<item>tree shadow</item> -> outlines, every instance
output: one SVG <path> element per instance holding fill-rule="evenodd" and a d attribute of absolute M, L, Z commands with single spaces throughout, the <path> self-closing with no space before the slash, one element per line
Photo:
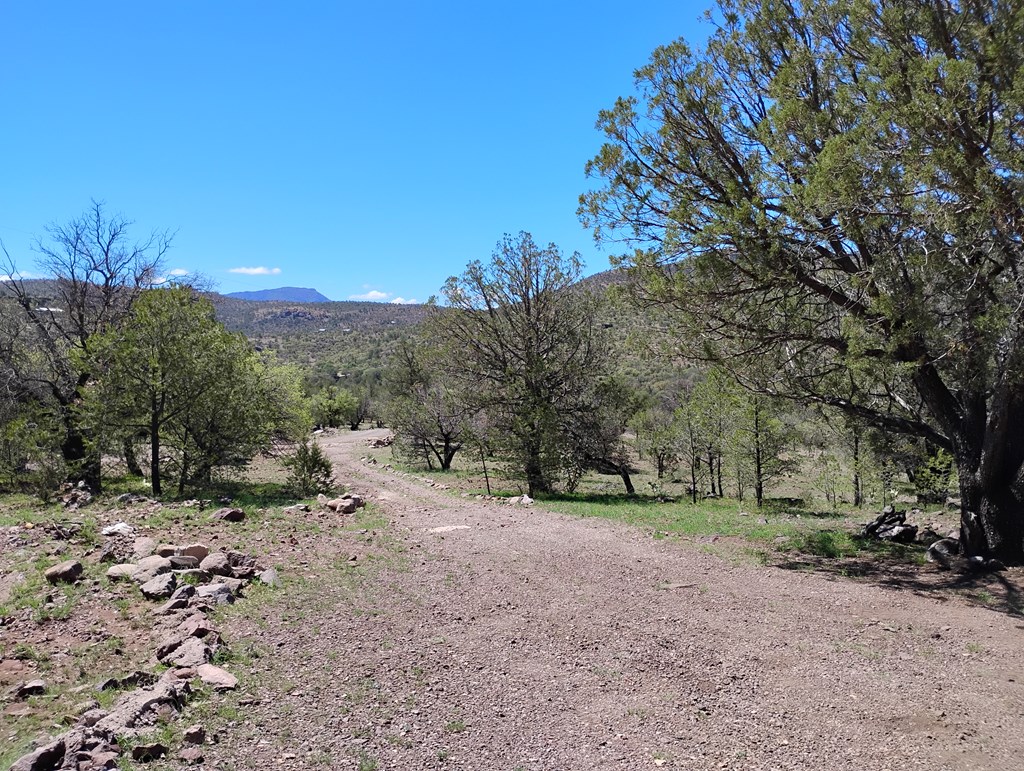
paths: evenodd
<path fill-rule="evenodd" d="M 922 561 L 924 548 L 916 545 L 902 547 L 873 540 L 857 538 L 861 550 L 856 554 L 837 556 L 814 554 L 783 555 L 782 559 L 767 564 L 785 570 L 809 571 L 837 578 L 859 581 L 886 589 L 912 593 L 942 602 L 958 597 L 975 607 L 988 609 L 1018 618 L 1024 618 L 1024 594 L 1021 571 L 981 572 L 955 565 L 947 569 Z"/>

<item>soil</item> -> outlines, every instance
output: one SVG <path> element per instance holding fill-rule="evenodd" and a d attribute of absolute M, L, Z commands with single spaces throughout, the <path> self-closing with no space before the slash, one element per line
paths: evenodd
<path fill-rule="evenodd" d="M 982 580 L 940 573 L 931 566 L 845 577 L 831 571 L 744 564 L 604 520 L 571 518 L 544 510 L 468 499 L 361 461 L 367 439 L 387 432 L 340 432 L 320 439 L 344 482 L 378 506 L 389 523 L 358 533 L 359 555 L 345 539 L 306 540 L 278 598 L 224 618 L 223 636 L 253 656 L 236 664 L 243 683 L 230 709 L 210 719 L 219 742 L 205 747 L 206 766 L 227 769 L 305 768 L 406 769 L 1017 769 L 1024 754 L 1024 622 L 1019 611 L 1020 569 Z M 978 607 L 978 591 L 992 597 L 991 607 Z"/>

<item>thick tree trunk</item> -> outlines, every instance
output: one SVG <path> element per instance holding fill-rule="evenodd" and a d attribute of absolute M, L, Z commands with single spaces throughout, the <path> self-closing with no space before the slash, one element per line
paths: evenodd
<path fill-rule="evenodd" d="M 89 450 L 85 437 L 79 429 L 69 419 L 65 419 L 65 426 L 66 434 L 61 446 L 61 453 L 71 475 L 72 481 L 83 481 L 91 491 L 97 492 L 101 491 L 101 468 L 99 456 Z"/>
<path fill-rule="evenodd" d="M 996 558 L 1008 565 L 1024 565 L 1024 499 L 1014 491 L 1012 477 L 1008 479 L 1006 474 L 997 475 L 1004 478 L 1004 483 L 990 484 L 986 490 L 979 472 L 970 470 L 970 464 L 958 464 L 961 498 L 961 517 L 960 536 L 962 551 L 968 556 L 979 556 L 987 558 Z"/>

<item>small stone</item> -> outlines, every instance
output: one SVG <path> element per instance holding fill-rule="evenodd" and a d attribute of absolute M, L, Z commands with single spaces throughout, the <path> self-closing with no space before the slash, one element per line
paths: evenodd
<path fill-rule="evenodd" d="M 181 762 L 187 765 L 198 765 L 204 762 L 204 757 L 201 749 L 197 747 L 188 747 L 181 750 L 178 756 Z"/>
<path fill-rule="evenodd" d="M 44 574 L 47 581 L 52 584 L 73 582 L 83 573 L 83 566 L 78 560 L 70 560 L 53 566 L 47 569 Z"/>
<path fill-rule="evenodd" d="M 230 522 L 242 522 L 246 516 L 244 510 L 238 508 L 229 507 L 219 509 L 212 514 L 210 518 Z"/>
<path fill-rule="evenodd" d="M 163 599 L 171 596 L 177 585 L 177 579 L 173 573 L 163 573 L 146 582 L 140 586 L 140 590 L 145 597 L 152 600 Z"/>
<path fill-rule="evenodd" d="M 183 738 L 184 742 L 191 744 L 204 744 L 206 736 L 205 727 L 201 724 L 196 724 L 191 726 L 184 731 Z"/>
<path fill-rule="evenodd" d="M 200 564 L 200 569 L 212 574 L 226 576 L 231 574 L 231 566 L 227 555 L 222 552 L 215 552 L 208 555 Z"/>
<path fill-rule="evenodd" d="M 204 664 L 196 668 L 196 673 L 205 684 L 210 685 L 216 690 L 220 691 L 227 690 L 234 690 L 237 686 L 237 678 L 225 670 L 210 664 Z"/>
<path fill-rule="evenodd" d="M 262 584 L 276 588 L 280 588 L 282 586 L 282 582 L 275 568 L 270 568 L 258 574 L 258 579 Z"/>

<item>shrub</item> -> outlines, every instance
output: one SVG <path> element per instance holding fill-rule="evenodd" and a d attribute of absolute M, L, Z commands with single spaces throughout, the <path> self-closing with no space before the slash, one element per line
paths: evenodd
<path fill-rule="evenodd" d="M 335 490 L 337 485 L 333 475 L 333 465 L 315 440 L 303 439 L 298 445 L 294 454 L 285 458 L 282 463 L 289 470 L 288 484 L 296 494 L 306 497 L 321 493 L 327 494 Z"/>

